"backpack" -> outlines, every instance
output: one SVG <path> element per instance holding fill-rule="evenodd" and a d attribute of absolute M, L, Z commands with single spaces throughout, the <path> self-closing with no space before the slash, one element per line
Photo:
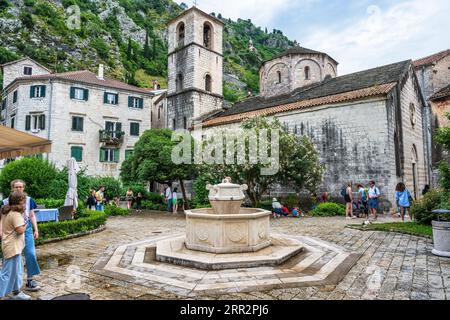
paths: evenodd
<path fill-rule="evenodd" d="M 341 194 L 344 198 L 347 194 L 347 188 L 345 187 L 341 189 Z"/>

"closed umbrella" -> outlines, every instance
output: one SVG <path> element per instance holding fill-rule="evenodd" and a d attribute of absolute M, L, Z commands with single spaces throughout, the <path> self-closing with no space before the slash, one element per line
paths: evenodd
<path fill-rule="evenodd" d="M 72 205 L 75 211 L 76 208 L 77 210 L 78 204 L 77 183 L 77 172 L 79 171 L 79 167 L 75 159 L 71 158 L 68 162 L 68 181 L 69 187 L 68 191 L 66 195 L 65 204 L 63 205 L 68 206 Z"/>

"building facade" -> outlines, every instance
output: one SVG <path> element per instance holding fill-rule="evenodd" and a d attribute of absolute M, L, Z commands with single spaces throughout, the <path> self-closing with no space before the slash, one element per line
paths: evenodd
<path fill-rule="evenodd" d="M 52 152 L 44 156 L 59 168 L 65 167 L 69 158 L 74 157 L 89 175 L 119 177 L 121 164 L 131 153 L 141 134 L 151 127 L 150 119 L 152 106 L 152 91 L 135 87 L 103 77 L 103 66 L 100 66 L 98 75 L 88 71 L 79 71 L 56 74 L 37 74 L 8 79 L 3 98 L 1 116 L 4 125 L 48 139 L 52 141 Z"/>
<path fill-rule="evenodd" d="M 168 55 L 168 104 L 167 109 L 168 127 L 174 129 L 187 129 L 197 120 L 209 114 L 222 110 L 223 102 L 223 51 L 222 46 L 223 22 L 207 14 L 195 7 L 192 7 L 170 22 L 168 26 L 168 40 L 169 44 Z"/>

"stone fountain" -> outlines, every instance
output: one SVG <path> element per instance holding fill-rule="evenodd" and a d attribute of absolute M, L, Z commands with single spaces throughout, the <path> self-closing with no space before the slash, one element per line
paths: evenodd
<path fill-rule="evenodd" d="M 212 208 L 189 210 L 185 211 L 186 217 L 186 236 L 159 242 L 156 251 L 156 260 L 163 262 L 168 262 L 181 265 L 192 266 L 203 269 L 226 269 L 231 268 L 279 264 L 302 251 L 302 246 L 297 242 L 271 237 L 270 232 L 270 220 L 271 212 L 266 210 L 254 208 L 241 208 L 242 204 L 245 198 L 243 191 L 247 190 L 247 185 L 239 185 L 231 183 L 231 178 L 225 178 L 219 185 L 206 185 L 209 192 L 209 198 Z"/>

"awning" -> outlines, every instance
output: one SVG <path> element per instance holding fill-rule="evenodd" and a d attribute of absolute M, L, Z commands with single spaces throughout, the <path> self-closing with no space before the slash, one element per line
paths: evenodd
<path fill-rule="evenodd" d="M 51 150 L 51 141 L 38 137 L 13 129 L 0 125 L 0 159 L 15 158 L 21 156 L 36 155 L 34 154 L 49 153 Z"/>

